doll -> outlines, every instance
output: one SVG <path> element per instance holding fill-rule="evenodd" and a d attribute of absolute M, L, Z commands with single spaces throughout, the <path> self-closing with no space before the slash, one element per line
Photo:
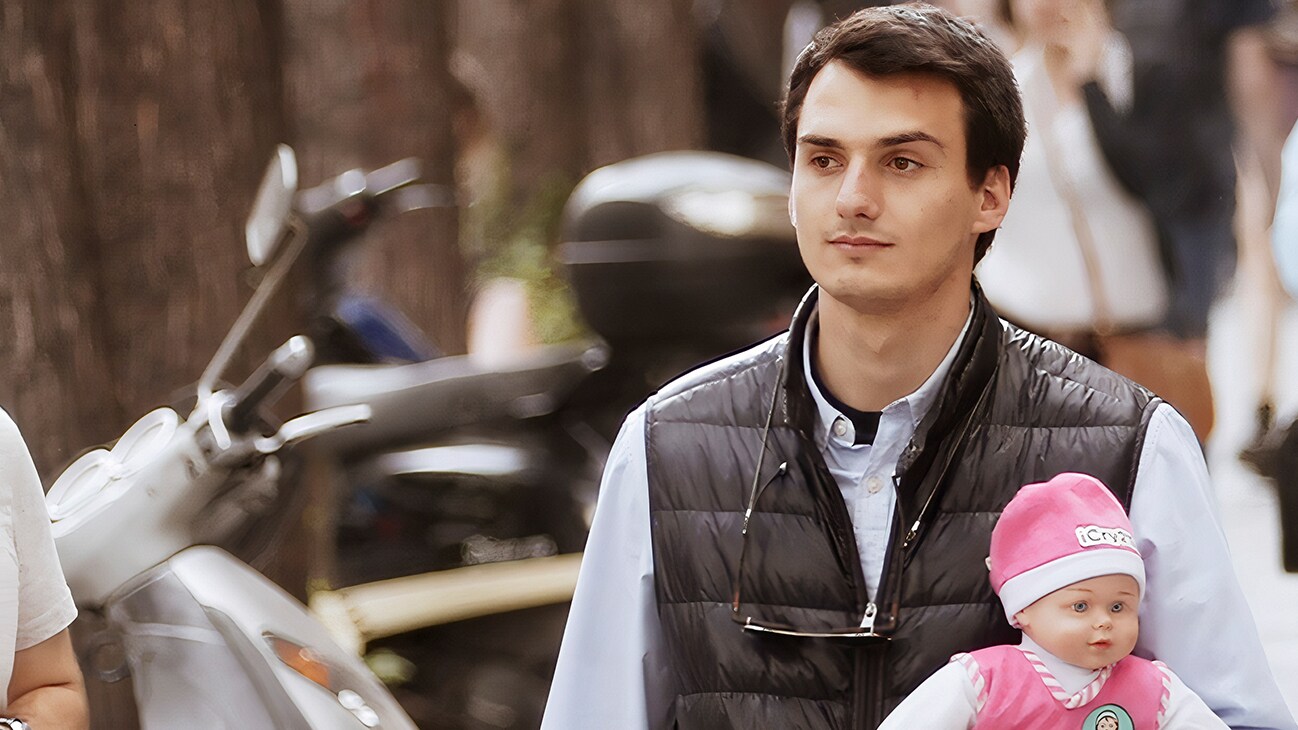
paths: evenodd
<path fill-rule="evenodd" d="M 879 730 L 964 730 L 971 728 L 998 730 L 1227 730 L 1227 726 L 1162 663 L 1130 655 L 1138 638 L 1138 608 L 1145 589 L 1144 566 L 1123 507 L 1099 480 L 1083 474 L 1065 473 L 1043 483 L 1025 485 L 1005 508 L 992 533 L 988 564 L 992 586 L 1002 601 L 1007 621 L 1023 632 L 1023 644 L 996 646 L 956 655 L 895 709 Z"/>

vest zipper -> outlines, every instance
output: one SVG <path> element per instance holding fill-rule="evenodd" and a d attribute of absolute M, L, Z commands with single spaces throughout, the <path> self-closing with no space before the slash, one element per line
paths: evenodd
<path fill-rule="evenodd" d="M 843 496 L 819 452 L 805 435 L 800 432 L 804 446 L 812 461 L 814 472 L 822 489 L 822 496 L 828 499 L 831 524 L 835 539 L 848 562 L 847 572 L 856 596 L 856 610 L 861 613 L 863 626 L 867 623 L 872 628 L 878 612 L 878 605 L 869 596 L 851 522 Z M 863 722 L 872 730 L 882 721 L 878 708 L 872 711 L 868 700 L 871 691 L 879 691 L 874 685 L 882 686 L 882 652 L 863 647 L 850 649 L 853 653 L 852 704 L 848 727 L 861 727 Z M 877 656 L 877 661 L 870 660 Z"/>
<path fill-rule="evenodd" d="M 914 520 L 903 537 L 900 548 L 902 555 L 902 569 L 909 565 L 922 530 L 925 518 L 936 497 L 941 491 L 942 484 L 957 452 L 961 451 L 962 445 L 967 438 L 975 420 L 979 414 L 990 390 L 990 380 L 984 387 L 969 414 L 963 422 L 957 435 L 938 472 L 934 483 L 934 487 L 925 500 Z M 899 484 L 900 479 L 896 476 L 894 484 Z"/>
<path fill-rule="evenodd" d="M 878 604 L 890 607 L 889 614 L 884 617 L 885 624 L 895 629 L 900 603 L 900 575 L 910 562 L 922 531 L 924 519 L 939 492 L 943 481 L 956 453 L 965 439 L 991 388 L 989 380 L 961 427 L 938 471 L 933 490 L 926 499 L 915 519 L 908 528 L 903 524 L 899 499 L 885 555 L 878 596 L 874 598 Z M 874 697 L 873 703 L 862 697 L 866 719 L 866 727 L 873 730 L 883 723 L 885 659 L 885 651 L 881 649 L 876 651 L 868 651 L 868 660 L 864 668 L 865 678 Z M 900 484 L 901 474 L 894 477 L 896 486 Z M 906 528 L 905 535 L 899 535 L 899 530 Z M 900 567 L 895 566 L 896 559 L 900 559 Z"/>
<path fill-rule="evenodd" d="M 865 648 L 862 652 L 865 656 L 867 667 L 866 674 L 870 681 L 870 691 L 877 700 L 869 704 L 867 711 L 867 726 L 871 730 L 876 730 L 883 721 L 885 662 L 885 648 L 881 646 Z"/>

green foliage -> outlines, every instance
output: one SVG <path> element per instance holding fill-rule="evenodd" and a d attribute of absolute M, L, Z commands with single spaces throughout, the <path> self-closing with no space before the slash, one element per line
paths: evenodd
<path fill-rule="evenodd" d="M 461 222 L 462 245 L 467 259 L 474 264 L 473 281 L 480 286 L 493 278 L 506 277 L 525 281 L 536 337 L 543 343 L 555 343 L 589 336 L 576 307 L 575 299 L 561 272 L 553 251 L 559 240 L 563 206 L 573 188 L 573 183 L 564 176 L 556 176 L 543 182 L 531 196 L 520 205 L 515 202 L 509 190 L 509 176 L 498 171 L 494 178 L 499 182 L 489 194 L 469 206 Z"/>

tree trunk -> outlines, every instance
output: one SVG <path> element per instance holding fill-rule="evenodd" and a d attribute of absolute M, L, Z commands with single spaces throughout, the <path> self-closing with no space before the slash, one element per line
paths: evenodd
<path fill-rule="evenodd" d="M 107 0 L 98 3 L 8 2 L 5 6 L 1 55 L 5 102 L 0 108 L 0 191 L 12 227 L 0 246 L 9 246 L 0 280 L 0 325 L 9 331 L 10 346 L 0 350 L 0 398 L 30 435 L 37 464 L 46 475 L 88 444 L 112 439 L 132 420 L 197 378 L 250 291 L 239 276 L 247 266 L 241 229 L 265 159 L 283 131 L 277 61 L 273 53 L 274 20 L 258 2 L 246 0 L 204 12 L 178 0 L 141 5 Z M 271 325 L 247 350 L 255 357 L 287 329 Z"/>
<path fill-rule="evenodd" d="M 0 400 L 22 426 L 41 472 L 49 475 L 86 445 L 112 440 L 136 417 L 171 400 L 172 392 L 196 380 L 250 291 L 239 276 L 246 267 L 241 224 L 253 196 L 263 162 L 283 132 L 273 4 L 244 0 L 208 7 L 170 0 L 142 4 L 113 0 L 90 3 L 9 0 L 0 15 L 0 199 L 11 227 L 0 241 L 5 265 L 0 277 L 0 330 L 7 342 L 0 350 Z M 95 727 L 128 728 L 136 726 L 128 684 L 107 686 L 89 677 Z M 287 327 L 271 325 L 256 333 L 243 359 L 263 355 Z"/>
<path fill-rule="evenodd" d="M 698 148 L 703 140 L 703 95 L 698 65 L 699 38 L 690 0 L 674 0 L 648 5 L 636 0 L 479 0 L 460 4 L 456 54 L 456 73 L 473 95 L 488 134 L 494 138 L 508 168 L 510 199 L 517 206 L 532 200 L 546 186 L 561 181 L 570 185 L 595 167 L 632 156 L 665 150 Z"/>
<path fill-rule="evenodd" d="M 109 438 L 125 417 L 116 395 L 104 335 L 110 323 L 101 303 L 99 247 L 82 172 L 83 159 L 76 135 L 75 77 L 68 52 L 72 33 L 67 2 L 55 1 L 7 8 L 0 18 L 0 140 L 0 209 L 6 211 L 7 230 L 0 240 L 0 335 L 4 343 L 0 350 L 0 404 L 12 414 L 24 432 L 37 464 L 44 472 L 66 460 L 86 444 Z"/>
<path fill-rule="evenodd" d="M 575 47 L 583 49 L 582 67 L 585 132 L 583 142 L 588 152 L 578 173 L 630 157 L 659 151 L 700 149 L 704 140 L 703 89 L 699 68 L 701 40 L 693 11 L 695 0 L 668 0 L 658 3 L 645 3 L 641 0 L 586 0 Z"/>
<path fill-rule="evenodd" d="M 458 248 L 457 212 L 453 205 L 455 147 L 452 135 L 453 83 L 449 73 L 448 20 L 453 4 L 420 0 L 345 2 L 341 0 L 285 0 L 287 36 L 286 77 L 304 185 L 313 185 L 348 168 L 372 169 L 411 155 L 423 161 L 423 181 L 445 187 L 452 206 L 408 212 L 395 221 L 385 222 L 359 245 L 366 251 L 361 285 L 391 302 L 427 331 L 444 352 L 456 353 L 464 351 L 464 270 Z"/>
<path fill-rule="evenodd" d="M 93 235 L 100 253 L 98 267 L 107 325 L 102 334 L 117 395 L 129 418 L 167 400 L 167 393 L 195 382 L 251 291 L 240 275 L 248 266 L 241 230 L 266 159 L 284 134 L 273 9 L 253 0 L 244 0 L 219 6 L 164 0 L 143 4 L 119 0 L 76 4 L 75 31 L 77 134 L 85 163 L 83 171 Z M 233 379 L 245 374 L 247 362 L 261 357 L 291 329 L 286 323 L 271 321 L 256 329 L 245 349 L 244 366 L 226 374 Z"/>

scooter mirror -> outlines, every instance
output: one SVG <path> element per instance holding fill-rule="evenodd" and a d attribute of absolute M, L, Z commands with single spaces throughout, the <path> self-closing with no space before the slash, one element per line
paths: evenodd
<path fill-rule="evenodd" d="M 282 238 L 297 187 L 298 178 L 295 154 L 290 146 L 279 144 L 262 180 L 245 229 L 248 255 L 254 266 L 260 266 L 271 258 Z"/>

